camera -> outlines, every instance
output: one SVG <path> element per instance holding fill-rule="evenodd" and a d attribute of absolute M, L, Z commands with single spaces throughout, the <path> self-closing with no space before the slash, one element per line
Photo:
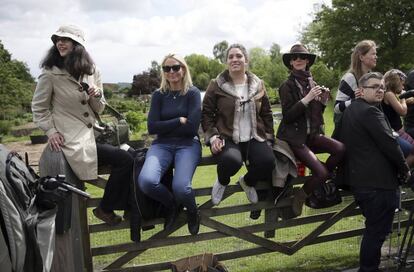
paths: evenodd
<path fill-rule="evenodd" d="M 87 83 L 83 82 L 79 83 L 81 84 L 83 91 L 86 91 L 84 92 L 88 93 L 89 85 Z"/>
<path fill-rule="evenodd" d="M 320 90 L 323 92 L 326 92 L 330 90 L 324 86 L 321 86 Z"/>
<path fill-rule="evenodd" d="M 413 90 L 409 90 L 400 95 L 399 96 L 400 99 L 405 99 L 409 98 L 414 97 L 414 88 Z"/>

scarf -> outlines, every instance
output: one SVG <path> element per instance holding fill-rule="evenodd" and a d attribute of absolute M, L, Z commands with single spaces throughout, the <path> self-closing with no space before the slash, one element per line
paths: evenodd
<path fill-rule="evenodd" d="M 316 135 L 321 133 L 321 129 L 324 123 L 323 119 L 323 115 L 324 106 L 319 102 L 312 100 L 309 104 L 306 110 L 306 114 L 310 131 L 310 136 Z M 312 87 L 316 85 L 311 75 L 310 71 L 300 70 L 291 70 L 291 74 L 293 77 L 299 84 L 302 88 L 301 93 L 302 97 L 306 96 L 309 92 Z"/>
<path fill-rule="evenodd" d="M 291 72 L 291 74 L 302 87 L 302 95 L 304 96 L 310 91 L 311 87 L 309 83 L 310 79 L 313 81 L 310 71 L 301 70 L 297 70 L 293 69 Z"/>

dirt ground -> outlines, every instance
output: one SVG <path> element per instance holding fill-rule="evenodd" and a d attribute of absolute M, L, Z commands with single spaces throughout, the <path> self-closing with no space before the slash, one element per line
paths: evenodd
<path fill-rule="evenodd" d="M 17 142 L 3 143 L 4 146 L 11 151 L 15 151 L 19 153 L 24 160 L 25 155 L 26 151 L 28 153 L 29 165 L 30 165 L 37 170 L 38 162 L 43 151 L 46 146 L 46 144 L 33 144 L 32 145 L 30 141 L 20 141 L 22 142 Z"/>

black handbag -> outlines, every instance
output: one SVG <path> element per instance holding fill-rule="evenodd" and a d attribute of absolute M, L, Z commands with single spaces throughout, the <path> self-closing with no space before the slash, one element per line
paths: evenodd
<path fill-rule="evenodd" d="M 116 123 L 111 122 L 109 123 L 104 123 L 100 117 L 97 113 L 95 113 L 98 124 L 94 126 L 95 134 L 95 138 L 97 143 L 105 144 L 109 144 L 115 146 L 119 146 L 129 141 L 129 126 L 124 116 L 117 111 L 112 107 L 106 103 L 106 107 L 113 116 L 117 119 Z"/>
<path fill-rule="evenodd" d="M 318 209 L 331 207 L 338 204 L 342 202 L 342 198 L 338 189 L 337 185 L 333 182 L 327 182 L 319 185 L 306 200 L 305 204 L 309 207 L 311 208 Z"/>

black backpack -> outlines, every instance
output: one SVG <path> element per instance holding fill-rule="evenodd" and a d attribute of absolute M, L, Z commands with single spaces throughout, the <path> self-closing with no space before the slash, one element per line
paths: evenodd
<path fill-rule="evenodd" d="M 70 195 L 70 192 L 75 192 L 84 196 L 88 197 L 88 194 L 75 188 L 64 182 L 64 176 L 59 176 L 55 178 L 46 177 L 40 178 L 30 166 L 26 164 L 16 152 L 11 152 L 0 144 L 0 237 L 1 235 L 0 243 L 6 244 L 7 253 L 9 258 L 4 261 L 0 260 L 0 271 L 5 272 L 24 272 L 28 271 L 37 272 L 49 271 L 52 264 L 52 260 L 54 248 L 56 205 Z"/>
<path fill-rule="evenodd" d="M 46 210 L 40 209 L 37 204 L 37 193 L 39 188 L 38 177 L 31 168 L 26 165 L 17 153 L 8 151 L 3 145 L 0 145 L 0 212 L 1 234 L 6 242 L 8 251 L 12 266 L 12 271 L 37 271 L 42 272 L 44 267 L 51 265 L 51 259 L 49 264 L 45 262 L 47 257 L 41 255 L 41 247 L 47 249 L 54 240 L 54 222 L 56 209 Z M 42 246 L 37 242 L 41 239 L 44 240 Z M 51 246 L 53 252 L 53 246 Z"/>

